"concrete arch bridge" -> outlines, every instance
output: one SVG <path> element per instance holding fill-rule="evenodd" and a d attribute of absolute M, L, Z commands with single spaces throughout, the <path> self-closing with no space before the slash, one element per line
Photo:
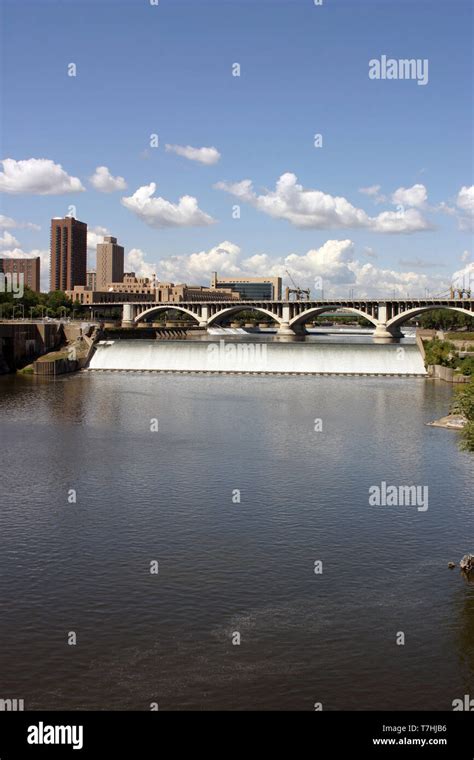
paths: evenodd
<path fill-rule="evenodd" d="M 410 319 L 433 309 L 446 309 L 459 313 L 474 317 L 474 298 L 394 299 L 354 299 L 307 301 L 231 301 L 195 301 L 174 303 L 128 302 L 120 304 L 119 300 L 113 305 L 123 305 L 123 326 L 132 326 L 165 310 L 172 309 L 192 317 L 200 327 L 205 328 L 218 324 L 223 320 L 242 310 L 251 310 L 269 317 L 275 321 L 278 326 L 278 333 L 282 335 L 291 335 L 304 333 L 304 323 L 309 319 L 330 311 L 342 310 L 365 318 L 374 325 L 374 338 L 393 338 L 402 337 L 401 326 Z M 97 307 L 104 304 L 93 304 Z"/>

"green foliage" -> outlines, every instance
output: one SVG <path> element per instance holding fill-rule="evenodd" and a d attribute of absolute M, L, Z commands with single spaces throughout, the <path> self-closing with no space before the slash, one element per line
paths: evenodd
<path fill-rule="evenodd" d="M 13 293 L 0 293 L 0 314 L 1 318 L 6 319 L 13 317 L 18 318 L 23 315 L 23 309 L 18 307 L 24 306 L 24 316 L 27 318 L 39 318 L 43 316 L 56 317 L 72 314 L 72 308 L 78 309 L 82 307 L 77 303 L 73 304 L 63 291 L 53 291 L 49 293 L 37 293 L 25 286 L 23 297 L 19 298 L 15 298 Z"/>
<path fill-rule="evenodd" d="M 474 356 L 467 356 L 469 357 L 459 358 L 455 364 L 455 369 L 464 375 L 470 376 L 474 376 Z"/>
<path fill-rule="evenodd" d="M 450 410 L 452 414 L 461 414 L 466 418 L 467 422 L 461 433 L 461 448 L 466 451 L 474 452 L 474 376 L 472 376 L 469 383 L 456 390 L 452 401 Z"/>
<path fill-rule="evenodd" d="M 467 315 L 451 311 L 447 309 L 434 309 L 424 313 L 416 318 L 422 328 L 427 329 L 455 330 L 461 327 L 467 326 L 472 328 L 474 322 L 474 318 Z"/>
<path fill-rule="evenodd" d="M 460 447 L 463 450 L 470 452 L 474 452 L 474 422 L 470 421 L 463 429 L 461 435 L 462 437 Z"/>
<path fill-rule="evenodd" d="M 474 341 L 474 332 L 470 331 L 466 331 L 462 332 L 449 332 L 445 334 L 446 340 L 452 340 L 468 342 L 469 341 Z"/>
<path fill-rule="evenodd" d="M 456 389 L 451 405 L 451 413 L 461 414 L 469 421 L 474 421 L 474 379 L 472 376 L 470 382 L 463 385 L 460 388 Z"/>
<path fill-rule="evenodd" d="M 424 346 L 425 350 L 425 361 L 426 365 L 439 365 L 454 368 L 459 360 L 456 358 L 456 348 L 452 342 L 439 340 L 438 338 L 433 338 L 431 341 L 425 342 Z"/>

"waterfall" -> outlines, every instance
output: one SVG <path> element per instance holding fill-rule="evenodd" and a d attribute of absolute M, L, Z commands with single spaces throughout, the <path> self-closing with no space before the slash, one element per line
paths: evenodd
<path fill-rule="evenodd" d="M 422 376 L 426 375 L 422 357 L 416 344 L 339 343 L 295 342 L 266 342 L 226 340 L 202 341 L 116 340 L 99 343 L 90 363 L 90 370 L 173 371 L 188 372 L 225 372 L 326 374 L 389 375 Z"/>

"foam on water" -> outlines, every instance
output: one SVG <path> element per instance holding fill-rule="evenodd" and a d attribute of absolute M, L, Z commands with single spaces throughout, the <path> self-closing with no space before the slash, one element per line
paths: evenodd
<path fill-rule="evenodd" d="M 236 372 L 383 375 L 426 375 L 423 359 L 416 344 L 377 344 L 319 343 L 208 341 L 123 340 L 99 343 L 90 363 L 91 370 L 128 370 L 143 371 Z"/>

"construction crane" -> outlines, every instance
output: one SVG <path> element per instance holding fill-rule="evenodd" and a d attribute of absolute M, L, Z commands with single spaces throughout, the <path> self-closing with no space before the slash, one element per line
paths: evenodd
<path fill-rule="evenodd" d="M 303 289 L 296 284 L 292 276 L 288 270 L 285 270 L 292 283 L 294 287 L 292 288 L 286 287 L 285 292 L 285 300 L 289 301 L 291 296 L 294 295 L 296 296 L 296 300 L 310 300 L 310 289 Z M 303 295 L 306 298 L 302 298 Z"/>

